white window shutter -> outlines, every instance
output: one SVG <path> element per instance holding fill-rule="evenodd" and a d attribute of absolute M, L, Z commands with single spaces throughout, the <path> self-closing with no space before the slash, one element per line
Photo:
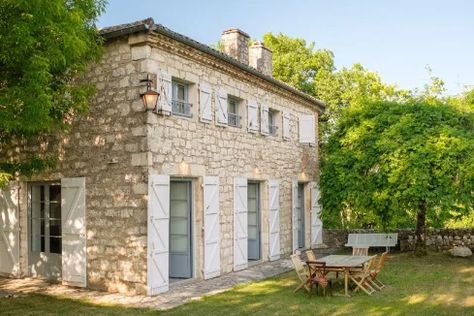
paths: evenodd
<path fill-rule="evenodd" d="M 19 235 L 18 196 L 19 188 L 15 186 L 8 186 L 0 190 L 0 273 L 16 277 L 20 277 L 19 254 Z"/>
<path fill-rule="evenodd" d="M 258 117 L 258 107 L 256 102 L 254 101 L 249 101 L 248 104 L 248 131 L 251 132 L 257 132 L 258 130 L 258 120 L 257 115 Z"/>
<path fill-rule="evenodd" d="M 316 144 L 315 143 L 315 116 L 313 115 L 301 115 L 299 121 L 299 129 L 300 143 Z"/>
<path fill-rule="evenodd" d="M 261 120 L 260 118 L 261 126 L 261 133 L 264 135 L 268 135 L 269 133 L 269 107 L 265 105 L 262 104 L 261 107 Z"/>
<path fill-rule="evenodd" d="M 279 182 L 276 180 L 270 180 L 268 189 L 269 195 L 269 260 L 272 261 L 280 259 L 280 216 L 279 193 Z"/>
<path fill-rule="evenodd" d="M 248 227 L 247 218 L 248 214 L 247 187 L 247 178 L 234 178 L 234 271 L 245 269 L 248 265 Z"/>
<path fill-rule="evenodd" d="M 288 140 L 290 139 L 290 114 L 287 112 L 283 112 L 282 118 L 283 116 L 282 129 L 283 139 Z"/>
<path fill-rule="evenodd" d="M 216 95 L 216 119 L 218 124 L 223 126 L 227 126 L 228 122 L 228 107 L 227 103 L 228 99 L 228 96 L 226 91 L 222 89 L 220 89 Z"/>
<path fill-rule="evenodd" d="M 220 275 L 220 223 L 219 200 L 219 177 L 215 176 L 203 176 L 204 214 L 204 279 L 209 279 Z"/>
<path fill-rule="evenodd" d="M 292 183 L 292 229 L 293 253 L 297 248 L 298 250 L 298 227 L 297 212 L 298 188 L 298 184 L 297 180 L 293 180 Z"/>
<path fill-rule="evenodd" d="M 199 92 L 200 114 L 200 118 L 201 122 L 206 123 L 211 123 L 212 121 L 212 113 L 211 96 L 212 94 L 210 85 L 208 83 L 202 82 L 199 86 Z"/>
<path fill-rule="evenodd" d="M 167 114 L 167 115 L 171 114 L 172 108 L 172 76 L 162 70 L 157 76 L 160 79 L 158 80 L 159 86 L 159 90 L 160 94 L 158 108 L 158 112 L 162 114 Z"/>
<path fill-rule="evenodd" d="M 147 230 L 147 281 L 148 295 L 155 295 L 165 292 L 169 290 L 169 246 L 170 202 L 170 179 L 168 175 L 158 175 L 150 174 L 148 178 L 148 207 Z"/>
<path fill-rule="evenodd" d="M 311 243 L 312 247 L 323 243 L 322 238 L 322 231 L 323 227 L 322 222 L 320 218 L 321 208 L 319 202 L 320 194 L 319 185 L 315 182 L 311 182 L 310 186 L 311 190 Z"/>
<path fill-rule="evenodd" d="M 71 285 L 81 287 L 86 287 L 87 279 L 86 269 L 87 265 L 86 240 L 85 196 L 85 177 L 78 177 L 76 178 L 65 178 L 61 179 L 61 198 L 62 246 L 62 284 Z"/>

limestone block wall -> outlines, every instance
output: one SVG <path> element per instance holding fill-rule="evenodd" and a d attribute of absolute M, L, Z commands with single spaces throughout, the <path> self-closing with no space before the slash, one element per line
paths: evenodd
<path fill-rule="evenodd" d="M 102 60 L 91 68 L 83 79 L 96 86 L 97 92 L 88 113 L 74 121 L 69 132 L 56 136 L 44 136 L 31 143 L 17 142 L 12 148 L 0 148 L 2 160 L 11 161 L 34 154 L 39 156 L 52 155 L 58 158 L 57 167 L 53 170 L 37 175 L 30 179 L 24 178 L 17 179 L 19 185 L 21 275 L 28 276 L 28 250 L 27 183 L 31 181 L 59 181 L 64 177 L 86 177 L 87 265 L 88 287 L 112 291 L 145 293 L 146 277 L 146 220 L 147 168 L 136 164 L 136 159 L 147 149 L 146 134 L 146 118 L 139 95 L 140 80 L 145 76 L 140 63 L 132 60 L 130 47 L 126 37 L 107 43 Z"/>
<path fill-rule="evenodd" d="M 474 228 L 460 228 L 456 229 L 427 229 L 425 235 L 427 247 L 434 251 L 447 251 L 455 246 L 464 245 L 474 251 Z M 326 245 L 333 249 L 342 249 L 347 242 L 347 237 L 349 233 L 374 233 L 381 232 L 371 229 L 353 229 L 349 230 L 337 229 L 323 229 L 323 240 Z M 409 251 L 414 249 L 416 237 L 415 236 L 415 229 L 398 229 L 392 232 L 398 233 L 398 244 L 396 248 L 402 251 Z"/>
<path fill-rule="evenodd" d="M 221 269 L 224 274 L 233 270 L 234 192 L 233 185 L 235 177 L 243 177 L 261 182 L 262 214 L 262 260 L 268 260 L 268 211 L 267 180 L 276 179 L 280 181 L 280 233 L 282 254 L 288 254 L 292 251 L 291 188 L 292 179 L 304 182 L 317 180 L 318 171 L 318 154 L 317 147 L 299 143 L 298 119 L 301 114 L 317 114 L 315 107 L 283 95 L 268 88 L 263 81 L 239 76 L 234 69 L 227 69 L 221 64 L 187 47 L 181 47 L 176 42 L 172 45 L 163 38 L 154 38 L 150 50 L 144 46 L 135 46 L 136 56 L 141 59 L 151 73 L 166 71 L 174 78 L 190 83 L 190 101 L 193 105 L 193 118 L 148 114 L 148 146 L 151 156 L 147 162 L 151 165 L 151 172 L 194 179 L 198 185 L 203 175 L 219 176 L 220 183 L 221 239 Z M 207 124 L 199 120 L 198 87 L 200 82 L 210 83 L 213 91 L 212 105 L 215 110 L 215 94 L 218 89 L 223 88 L 231 95 L 240 99 L 240 113 L 242 117 L 242 127 L 219 126 L 214 122 Z M 266 104 L 280 112 L 284 110 L 290 112 L 290 140 L 283 140 L 281 132 L 281 117 L 278 118 L 280 126 L 277 136 L 264 136 L 259 133 L 251 133 L 247 131 L 247 101 L 252 99 Z M 196 232 L 197 273 L 201 270 L 202 248 L 201 229 Z M 306 246 L 310 243 L 309 187 L 306 192 Z M 195 203 L 196 227 L 202 227 L 202 203 Z M 202 195 L 197 184 L 197 196 Z"/>

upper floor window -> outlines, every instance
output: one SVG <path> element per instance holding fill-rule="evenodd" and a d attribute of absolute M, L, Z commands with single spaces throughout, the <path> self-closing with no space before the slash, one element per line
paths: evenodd
<path fill-rule="evenodd" d="M 192 117 L 192 113 L 191 111 L 192 105 L 189 101 L 189 84 L 184 83 L 173 79 L 172 82 L 172 114 L 180 116 Z"/>
<path fill-rule="evenodd" d="M 233 97 L 229 96 L 228 99 L 228 125 L 231 126 L 237 127 L 241 127 L 241 116 L 238 114 L 240 113 L 239 108 L 239 100 Z"/>
<path fill-rule="evenodd" d="M 278 112 L 272 109 L 269 109 L 268 112 L 268 124 L 269 130 L 268 130 L 270 135 L 275 136 L 277 135 L 278 126 L 277 125 L 277 116 Z"/>

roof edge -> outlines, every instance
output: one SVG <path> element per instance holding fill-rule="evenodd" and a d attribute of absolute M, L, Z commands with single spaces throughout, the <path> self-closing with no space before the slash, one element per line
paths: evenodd
<path fill-rule="evenodd" d="M 270 76 L 265 75 L 253 68 L 217 50 L 195 40 L 171 30 L 160 24 L 156 24 L 152 18 L 147 18 L 136 22 L 107 27 L 99 30 L 99 34 L 107 40 L 118 37 L 143 31 L 153 31 L 163 35 L 215 57 L 233 65 L 247 72 L 288 91 L 317 106 L 321 113 L 324 113 L 326 107 L 325 103 L 289 85 Z"/>

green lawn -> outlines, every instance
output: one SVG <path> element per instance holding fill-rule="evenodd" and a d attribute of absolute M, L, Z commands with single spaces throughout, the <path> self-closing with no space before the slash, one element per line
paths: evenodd
<path fill-rule="evenodd" d="M 336 296 L 331 297 L 311 296 L 303 292 L 293 293 L 293 289 L 296 285 L 296 279 L 293 272 L 287 273 L 279 277 L 239 286 L 229 291 L 186 304 L 171 310 L 160 312 L 143 309 L 134 309 L 115 306 L 101 306 L 82 301 L 73 301 L 69 299 L 37 295 L 0 299 L 0 314 L 23 315 L 185 315 L 307 315 L 325 314 L 330 315 L 474 315 L 474 258 L 469 259 L 453 258 L 440 254 L 431 254 L 424 258 L 417 258 L 407 254 L 389 255 L 384 271 L 379 278 L 390 286 L 370 297 L 363 293 L 357 293 L 351 298 Z M 342 284 L 337 284 L 335 291 L 342 293 Z"/>

